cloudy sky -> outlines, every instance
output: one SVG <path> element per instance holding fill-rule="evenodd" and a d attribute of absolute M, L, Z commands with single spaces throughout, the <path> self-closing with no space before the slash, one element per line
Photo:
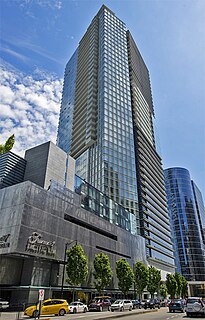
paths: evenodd
<path fill-rule="evenodd" d="M 189 170 L 192 178 L 201 190 L 205 201 L 205 71 L 205 0 L 106 0 L 102 1 L 96 0 L 1 0 L 0 35 L 1 66 L 0 83 L 0 143 L 3 143 L 13 132 L 16 137 L 14 152 L 23 155 L 25 149 L 49 140 L 55 142 L 62 87 L 62 82 L 65 64 L 71 56 L 92 19 L 103 3 L 115 12 L 117 16 L 123 20 L 132 34 L 150 71 L 154 104 L 162 156 L 164 168 L 175 166 L 182 166 Z"/>

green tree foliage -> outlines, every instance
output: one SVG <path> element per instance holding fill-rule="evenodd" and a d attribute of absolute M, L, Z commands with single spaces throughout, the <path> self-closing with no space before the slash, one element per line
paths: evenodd
<path fill-rule="evenodd" d="M 134 276 L 135 286 L 140 299 L 142 298 L 142 295 L 143 291 L 147 285 L 148 281 L 148 269 L 145 265 L 144 263 L 138 261 L 134 266 Z"/>
<path fill-rule="evenodd" d="M 176 294 L 177 290 L 177 282 L 174 276 L 174 275 L 171 274 L 167 274 L 166 279 L 166 283 L 168 294 L 172 297 L 170 298 L 174 298 Z"/>
<path fill-rule="evenodd" d="M 162 283 L 160 286 L 160 294 L 163 299 L 164 299 L 167 297 L 168 291 L 167 293 L 167 288 L 165 283 Z"/>
<path fill-rule="evenodd" d="M 116 272 L 118 280 L 118 284 L 119 288 L 125 296 L 126 296 L 133 283 L 133 273 L 132 269 L 127 261 L 123 258 L 116 262 Z"/>
<path fill-rule="evenodd" d="M 181 294 L 182 282 L 182 278 L 181 276 L 177 271 L 174 275 L 175 279 L 177 283 L 177 288 L 176 292 L 177 298 L 180 298 Z"/>
<path fill-rule="evenodd" d="M 151 266 L 151 267 L 148 268 L 148 279 L 147 288 L 148 292 L 150 292 L 152 298 L 154 298 L 154 293 L 157 291 L 159 291 L 159 288 L 161 279 L 161 275 L 160 270 L 156 269 L 156 268 Z"/>
<path fill-rule="evenodd" d="M 88 260 L 84 253 L 84 251 L 81 245 L 76 244 L 70 248 L 67 252 L 67 263 L 66 268 L 67 278 L 66 280 L 69 284 L 74 285 L 79 285 L 83 283 L 86 279 L 88 272 Z"/>
<path fill-rule="evenodd" d="M 93 275 L 96 281 L 94 282 L 95 286 L 99 293 L 101 293 L 103 289 L 105 289 L 110 283 L 112 275 L 112 271 L 110 265 L 109 257 L 103 253 L 102 252 L 96 255 L 94 260 L 93 263 L 94 268 Z"/>
<path fill-rule="evenodd" d="M 186 278 L 183 276 L 181 276 L 181 295 L 183 298 L 187 296 L 188 294 L 188 284 Z"/>
<path fill-rule="evenodd" d="M 4 145 L 0 145 L 0 154 L 2 154 L 6 153 L 11 150 L 13 146 L 15 141 L 15 137 L 14 134 L 10 136 L 6 141 Z"/>

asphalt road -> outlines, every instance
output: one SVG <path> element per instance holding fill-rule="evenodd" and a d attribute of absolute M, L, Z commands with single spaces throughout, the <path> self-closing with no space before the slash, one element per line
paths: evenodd
<path fill-rule="evenodd" d="M 68 314 L 63 317 L 55 316 L 41 316 L 40 320 L 95 320 L 99 320 L 103 319 L 108 320 L 116 319 L 129 320 L 186 320 L 202 319 L 198 317 L 193 317 L 191 318 L 187 317 L 185 313 L 169 313 L 167 308 L 161 308 L 160 310 L 148 311 L 148 313 L 140 313 L 145 310 L 135 310 L 131 311 L 117 312 L 117 311 L 113 313 L 109 312 L 89 312 L 85 314 L 84 313 L 80 314 Z M 21 319 L 26 320 L 31 319 L 28 317 L 23 315 L 23 313 L 19 314 L 15 312 L 6 312 L 0 314 L 0 320 L 17 320 Z"/>

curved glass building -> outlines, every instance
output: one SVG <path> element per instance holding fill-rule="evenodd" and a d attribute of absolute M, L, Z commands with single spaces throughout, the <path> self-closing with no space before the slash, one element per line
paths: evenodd
<path fill-rule="evenodd" d="M 183 275 L 189 281 L 205 281 L 205 257 L 202 232 L 201 232 L 202 218 L 197 210 L 197 204 L 193 186 L 195 186 L 191 180 L 190 175 L 188 170 L 183 168 L 176 167 L 174 168 L 169 168 L 164 171 L 165 175 L 165 179 L 168 202 L 168 207 L 173 237 L 177 271 Z"/>

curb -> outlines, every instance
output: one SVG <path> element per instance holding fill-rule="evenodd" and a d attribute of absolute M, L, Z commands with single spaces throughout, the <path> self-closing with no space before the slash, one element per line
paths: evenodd
<path fill-rule="evenodd" d="M 146 314 L 144 313 L 158 312 L 158 309 L 154 309 L 152 310 L 146 310 L 146 311 L 144 310 L 136 312 L 122 313 L 124 314 L 120 313 L 122 314 L 116 313 L 118 314 L 114 315 L 113 314 L 106 317 L 107 316 L 103 317 L 97 318 L 92 318 L 92 320 L 103 320 L 114 319 L 124 317 L 135 315 L 138 316 L 136 315 Z"/>

